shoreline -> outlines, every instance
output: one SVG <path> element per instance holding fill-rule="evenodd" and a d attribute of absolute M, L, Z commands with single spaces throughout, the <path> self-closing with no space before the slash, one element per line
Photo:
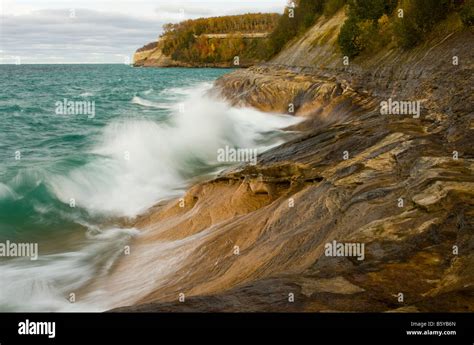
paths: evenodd
<path fill-rule="evenodd" d="M 131 64 L 132 67 L 137 68 L 167 68 L 165 69 L 174 68 L 183 68 L 196 69 L 205 68 L 226 69 L 245 69 L 254 66 L 253 64 L 249 65 L 237 65 L 239 66 L 231 65 L 217 65 L 213 64 L 199 65 L 189 65 L 185 64 L 181 65 L 177 64 L 178 65 L 159 65 L 161 66 L 151 65 L 147 66 L 141 65 Z"/>

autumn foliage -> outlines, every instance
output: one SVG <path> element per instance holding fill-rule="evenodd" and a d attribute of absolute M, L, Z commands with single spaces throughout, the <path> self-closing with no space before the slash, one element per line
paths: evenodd
<path fill-rule="evenodd" d="M 267 59 L 270 54 L 268 38 L 252 37 L 252 34 L 264 34 L 272 32 L 276 27 L 280 14 L 265 14 L 257 13 L 231 16 L 217 17 L 188 20 L 175 24 L 166 24 L 161 38 L 164 42 L 162 52 L 178 61 L 198 63 L 230 63 L 237 55 L 244 64 L 246 60 L 254 62 Z"/>

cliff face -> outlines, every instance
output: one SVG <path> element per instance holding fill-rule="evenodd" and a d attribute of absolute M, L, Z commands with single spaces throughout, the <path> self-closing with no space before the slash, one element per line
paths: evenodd
<path fill-rule="evenodd" d="M 158 41 L 150 43 L 139 49 L 135 53 L 133 59 L 133 65 L 136 67 L 189 67 L 163 54 L 162 51 L 163 42 Z"/>
<path fill-rule="evenodd" d="M 233 58 L 226 62 L 212 62 L 207 63 L 195 61 L 193 62 L 187 62 L 175 60 L 170 56 L 165 55 L 162 50 L 164 41 L 160 40 L 159 41 L 150 43 L 139 49 L 135 53 L 133 59 L 133 65 L 136 67 L 186 67 L 190 68 L 195 67 L 204 68 L 208 67 L 221 68 L 246 68 L 261 62 L 259 59 L 247 59 L 240 60 L 238 64 L 235 64 Z M 217 39 L 220 41 L 224 41 L 234 39 L 236 36 L 224 34 L 219 35 L 201 35 L 208 37 L 210 39 Z M 265 39 L 268 34 L 251 34 L 253 39 Z M 229 36 L 228 38 L 224 36 Z"/>
<path fill-rule="evenodd" d="M 237 105 L 250 105 L 266 111 L 289 112 L 307 119 L 295 128 L 304 132 L 301 136 L 259 156 L 257 167 L 243 166 L 224 172 L 219 178 L 193 186 L 184 197 L 185 207 L 179 207 L 179 200 L 159 205 L 135 224 L 144 231 L 134 244 L 134 255 L 122 261 L 106 286 L 112 290 L 132 288 L 123 278 L 125 274 L 135 275 L 142 295 L 124 302 L 133 306 L 121 309 L 127 311 L 474 311 L 474 160 L 473 32 L 469 29 L 439 35 L 413 50 L 386 49 L 371 57 L 352 61 L 345 67 L 334 43 L 344 14 L 340 12 L 331 19 L 322 19 L 300 39 L 269 63 L 229 74 L 217 81 L 215 91 Z M 381 103 L 389 100 L 421 101 L 421 115 L 380 115 Z M 364 244 L 364 256 L 328 256 L 327 245 L 334 243 Z M 140 273 L 147 272 L 151 279 L 139 279 Z M 453 54 L 459 58 L 459 65 L 453 65 Z M 181 292 L 186 296 L 185 302 L 177 300 Z"/>

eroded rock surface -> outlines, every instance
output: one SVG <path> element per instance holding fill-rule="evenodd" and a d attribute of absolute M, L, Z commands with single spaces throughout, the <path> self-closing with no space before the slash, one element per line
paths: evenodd
<path fill-rule="evenodd" d="M 152 272 L 140 282 L 146 291 L 139 300 L 130 299 L 131 306 L 117 310 L 135 311 L 474 311 L 474 164 L 473 31 L 455 32 L 409 52 L 393 50 L 369 60 L 355 62 L 349 67 L 282 66 L 282 56 L 273 63 L 227 74 L 216 83 L 216 91 L 236 105 L 250 105 L 266 111 L 289 113 L 289 104 L 294 104 L 294 116 L 303 116 L 307 120 L 293 128 L 303 132 L 299 137 L 259 156 L 257 166 L 242 166 L 224 172 L 216 179 L 201 183 L 189 189 L 184 198 L 184 207 L 176 200 L 159 206 L 139 219 L 136 225 L 144 231 L 134 244 L 135 251 L 156 245 L 156 252 L 165 244 L 175 245 L 169 255 L 178 255 L 179 261 L 165 277 L 151 268 L 163 265 L 163 252 L 152 254 L 147 260 L 143 254 L 123 260 L 109 282 L 110 286 L 120 286 L 124 272 L 143 271 Z M 380 115 L 380 102 L 390 98 L 404 100 L 422 100 L 422 112 L 419 118 L 408 115 Z M 325 245 L 333 241 L 365 244 L 365 258 L 325 256 Z M 331 58 L 335 55 L 330 51 L 309 52 L 300 46 L 298 54 Z M 318 23 L 313 33 L 322 45 L 332 38 L 317 28 L 328 23 Z M 461 64 L 457 67 L 450 63 L 453 53 L 460 57 Z M 295 64 L 304 60 L 295 55 L 291 61 Z M 185 304 L 178 300 L 181 292 L 185 298 Z"/>

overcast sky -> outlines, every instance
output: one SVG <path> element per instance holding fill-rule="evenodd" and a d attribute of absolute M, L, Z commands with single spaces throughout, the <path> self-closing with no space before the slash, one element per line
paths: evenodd
<path fill-rule="evenodd" d="M 0 0 L 0 63 L 68 63 L 120 63 L 131 60 L 134 50 L 156 39 L 160 33 L 164 23 L 172 22 L 201 17 L 257 12 L 282 12 L 287 0 L 111 0 Z"/>

